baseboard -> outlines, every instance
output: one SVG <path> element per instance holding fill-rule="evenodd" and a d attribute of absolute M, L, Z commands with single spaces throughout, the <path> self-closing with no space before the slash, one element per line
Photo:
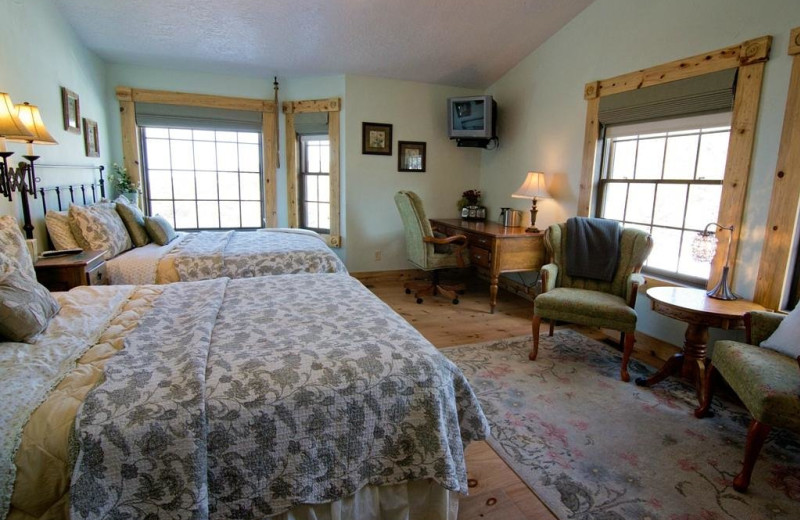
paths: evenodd
<path fill-rule="evenodd" d="M 423 270 L 417 269 L 407 269 L 403 270 L 378 271 L 360 272 L 353 272 L 349 274 L 364 284 L 379 282 L 399 282 L 426 278 L 427 276 Z"/>

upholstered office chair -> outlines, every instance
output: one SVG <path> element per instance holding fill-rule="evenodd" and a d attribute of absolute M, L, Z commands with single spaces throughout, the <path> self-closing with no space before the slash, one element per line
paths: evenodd
<path fill-rule="evenodd" d="M 714 344 L 711 361 L 707 368 L 703 394 L 704 402 L 695 412 L 696 417 L 704 417 L 708 413 L 713 395 L 714 381 L 721 376 L 738 396 L 752 416 L 747 435 L 742 471 L 734 478 L 733 488 L 743 493 L 748 488 L 754 466 L 764 442 L 772 427 L 784 428 L 800 433 L 800 359 L 758 345 L 772 334 L 784 318 L 781 314 L 761 311 L 745 314 L 746 343 L 734 341 L 718 341 Z"/>
<path fill-rule="evenodd" d="M 457 304 L 459 291 L 463 291 L 463 284 L 448 284 L 439 282 L 439 270 L 450 268 L 461 268 L 469 266 L 469 259 L 465 235 L 443 236 L 435 236 L 425 212 L 422 201 L 419 196 L 410 191 L 399 191 L 394 198 L 403 222 L 408 260 L 417 267 L 431 273 L 432 279 L 429 283 L 409 282 L 404 285 L 407 295 L 413 290 L 417 303 L 422 303 L 424 294 L 441 294 L 451 299 L 453 304 Z"/>
<path fill-rule="evenodd" d="M 567 274 L 566 224 L 553 224 L 546 230 L 544 240 L 551 262 L 541 268 L 542 292 L 534 299 L 534 313 L 532 321 L 533 344 L 529 359 L 535 360 L 538 354 L 539 329 L 542 318 L 550 320 L 549 336 L 553 335 L 554 321 L 560 321 L 617 330 L 621 331 L 620 343 L 624 345 L 620 377 L 622 381 L 630 381 L 627 366 L 635 341 L 634 333 L 638 316 L 634 309 L 639 285 L 645 283 L 640 271 L 652 248 L 652 237 L 648 232 L 626 227 L 621 233 L 617 266 L 612 280 L 608 282 L 585 278 L 572 277 Z"/>

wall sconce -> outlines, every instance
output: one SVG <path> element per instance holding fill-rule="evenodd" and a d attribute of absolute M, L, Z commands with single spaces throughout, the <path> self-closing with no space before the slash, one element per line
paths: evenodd
<path fill-rule="evenodd" d="M 514 198 L 525 198 L 532 199 L 532 206 L 530 211 L 531 217 L 531 225 L 524 231 L 537 233 L 541 231 L 535 225 L 536 217 L 538 212 L 537 205 L 537 198 L 547 198 L 548 196 L 546 189 L 544 173 L 531 171 L 527 173 L 527 177 L 521 186 L 511 196 Z"/>
<path fill-rule="evenodd" d="M 26 103 L 14 105 L 7 93 L 0 92 L 0 156 L 3 160 L 0 164 L 0 194 L 4 195 L 10 202 L 14 191 L 21 192 L 26 191 L 36 197 L 36 180 L 34 162 L 40 157 L 33 154 L 33 144 L 57 144 L 56 140 L 50 135 L 44 124 L 37 106 Z M 16 170 L 8 167 L 8 159 L 13 153 L 6 150 L 6 140 L 27 143 L 26 154 L 22 157 L 28 160 L 28 164 L 20 163 Z"/>
<path fill-rule="evenodd" d="M 709 263 L 713 260 L 717 249 L 718 239 L 714 231 L 709 231 L 709 227 L 715 226 L 720 230 L 729 230 L 728 244 L 722 276 L 720 280 L 715 287 L 707 292 L 708 297 L 723 300 L 735 300 L 739 298 L 728 288 L 729 264 L 729 260 L 732 236 L 735 226 L 725 227 L 717 223 L 708 223 L 703 232 L 698 232 L 691 245 L 692 255 L 695 261 Z"/>

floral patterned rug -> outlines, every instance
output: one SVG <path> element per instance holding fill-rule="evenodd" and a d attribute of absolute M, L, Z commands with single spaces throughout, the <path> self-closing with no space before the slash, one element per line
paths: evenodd
<path fill-rule="evenodd" d="M 541 499 L 560 519 L 671 519 L 675 520 L 758 519 L 800 519 L 800 435 L 773 429 L 757 463 L 749 491 L 742 495 L 733 490 L 730 483 L 740 469 L 749 416 L 741 406 L 715 398 L 713 409 L 716 416 L 700 420 L 691 415 L 696 403 L 693 389 L 671 377 L 650 389 L 619 381 L 620 352 L 571 330 L 560 330 L 551 338 L 542 335 L 537 362 L 527 361 L 531 336 L 442 349 L 468 377 L 492 426 L 492 437 L 487 441 Z M 633 360 L 630 367 L 632 379 L 653 369 Z"/>

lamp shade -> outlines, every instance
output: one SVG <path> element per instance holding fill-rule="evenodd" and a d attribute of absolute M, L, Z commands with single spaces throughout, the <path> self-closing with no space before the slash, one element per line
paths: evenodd
<path fill-rule="evenodd" d="M 18 116 L 18 112 L 12 101 L 7 93 L 0 92 L 0 137 L 17 137 L 34 138 L 33 134 L 26 127 L 24 123 Z"/>
<path fill-rule="evenodd" d="M 16 105 L 18 116 L 31 136 L 19 135 L 10 135 L 6 136 L 9 140 L 26 142 L 32 144 L 57 144 L 57 142 L 49 133 L 44 124 L 37 106 L 26 103 Z"/>
<path fill-rule="evenodd" d="M 527 177 L 521 186 L 511 196 L 514 198 L 525 198 L 530 199 L 539 198 L 543 198 L 548 196 L 545 183 L 544 173 L 531 171 L 527 173 Z"/>
<path fill-rule="evenodd" d="M 693 259 L 698 262 L 708 263 L 712 261 L 715 255 L 717 246 L 718 239 L 714 233 L 698 232 L 691 245 L 691 251 Z"/>

